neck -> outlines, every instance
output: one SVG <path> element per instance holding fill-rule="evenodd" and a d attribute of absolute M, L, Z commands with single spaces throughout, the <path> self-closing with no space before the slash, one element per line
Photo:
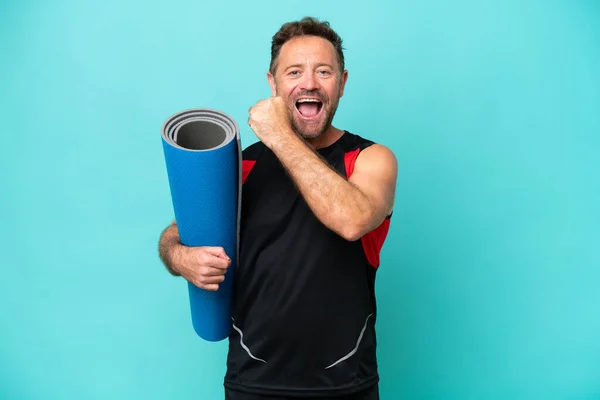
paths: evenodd
<path fill-rule="evenodd" d="M 314 149 L 316 150 L 322 148 L 328 147 L 339 139 L 344 133 L 343 131 L 332 126 L 330 126 L 321 135 L 315 138 L 311 139 L 305 139 L 306 143 Z"/>

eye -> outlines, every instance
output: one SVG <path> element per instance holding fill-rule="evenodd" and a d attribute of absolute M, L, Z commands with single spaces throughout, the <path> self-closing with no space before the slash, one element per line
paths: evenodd
<path fill-rule="evenodd" d="M 331 75 L 331 72 L 328 70 L 319 70 L 318 73 L 323 76 L 327 76 Z"/>
<path fill-rule="evenodd" d="M 293 70 L 289 72 L 289 75 L 294 76 L 298 76 L 300 75 L 300 71 L 298 70 Z"/>

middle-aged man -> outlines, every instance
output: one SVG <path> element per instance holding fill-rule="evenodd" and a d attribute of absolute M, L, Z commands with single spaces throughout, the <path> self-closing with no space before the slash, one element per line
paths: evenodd
<path fill-rule="evenodd" d="M 333 127 L 332 122 L 347 80 L 341 39 L 328 23 L 310 18 L 284 24 L 272 38 L 271 63 L 267 77 L 273 96 L 250 107 L 248 123 L 260 141 L 243 150 L 240 256 L 235 275 L 233 316 L 225 380 L 225 398 L 231 400 L 282 399 L 305 397 L 324 399 L 379 399 L 375 325 L 376 317 L 375 276 L 380 263 L 380 252 L 388 232 L 393 206 L 397 172 L 396 158 L 388 148 L 358 135 Z M 221 247 L 186 247 L 179 242 L 177 226 L 174 221 L 161 235 L 159 248 L 162 260 L 172 275 L 180 276 L 205 290 L 217 290 L 231 261 Z"/>

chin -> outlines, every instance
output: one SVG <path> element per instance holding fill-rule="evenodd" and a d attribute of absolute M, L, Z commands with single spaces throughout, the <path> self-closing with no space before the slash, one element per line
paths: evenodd
<path fill-rule="evenodd" d="M 293 123 L 293 128 L 295 132 L 305 139 L 315 139 L 321 136 L 325 132 L 328 127 L 324 122 L 319 123 L 318 126 L 308 126 L 304 123 L 295 121 Z"/>
<path fill-rule="evenodd" d="M 307 121 L 306 119 L 294 115 L 292 122 L 293 127 L 294 131 L 302 137 L 306 139 L 315 139 L 323 135 L 330 126 L 331 124 L 330 114 L 323 109 L 322 115 L 317 119 Z"/>

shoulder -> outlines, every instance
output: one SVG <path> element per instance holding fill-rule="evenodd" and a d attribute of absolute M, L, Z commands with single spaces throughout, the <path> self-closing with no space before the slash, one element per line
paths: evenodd
<path fill-rule="evenodd" d="M 375 143 L 363 149 L 358 156 L 357 163 L 364 163 L 366 162 L 373 163 L 390 164 L 390 166 L 396 166 L 397 162 L 395 155 L 392 150 L 388 147 L 384 145 L 376 143 Z"/>
<path fill-rule="evenodd" d="M 397 160 L 393 152 L 389 147 L 357 134 L 346 132 L 343 137 L 346 154 L 346 165 L 347 177 L 354 182 L 360 181 L 369 182 L 372 184 L 379 184 L 383 183 L 387 186 L 396 180 L 398 171 L 398 167 Z"/>
<path fill-rule="evenodd" d="M 394 187 L 398 174 L 398 166 L 396 157 L 388 147 L 378 144 L 373 144 L 359 153 L 355 162 L 353 181 L 361 181 L 365 184 L 379 186 L 390 190 L 390 194 L 395 191 Z"/>
<path fill-rule="evenodd" d="M 356 168 L 368 167 L 373 165 L 386 167 L 394 169 L 397 167 L 397 161 L 395 156 L 390 148 L 358 134 L 357 134 L 346 131 L 343 136 L 345 151 L 348 153 L 354 153 Z"/>

